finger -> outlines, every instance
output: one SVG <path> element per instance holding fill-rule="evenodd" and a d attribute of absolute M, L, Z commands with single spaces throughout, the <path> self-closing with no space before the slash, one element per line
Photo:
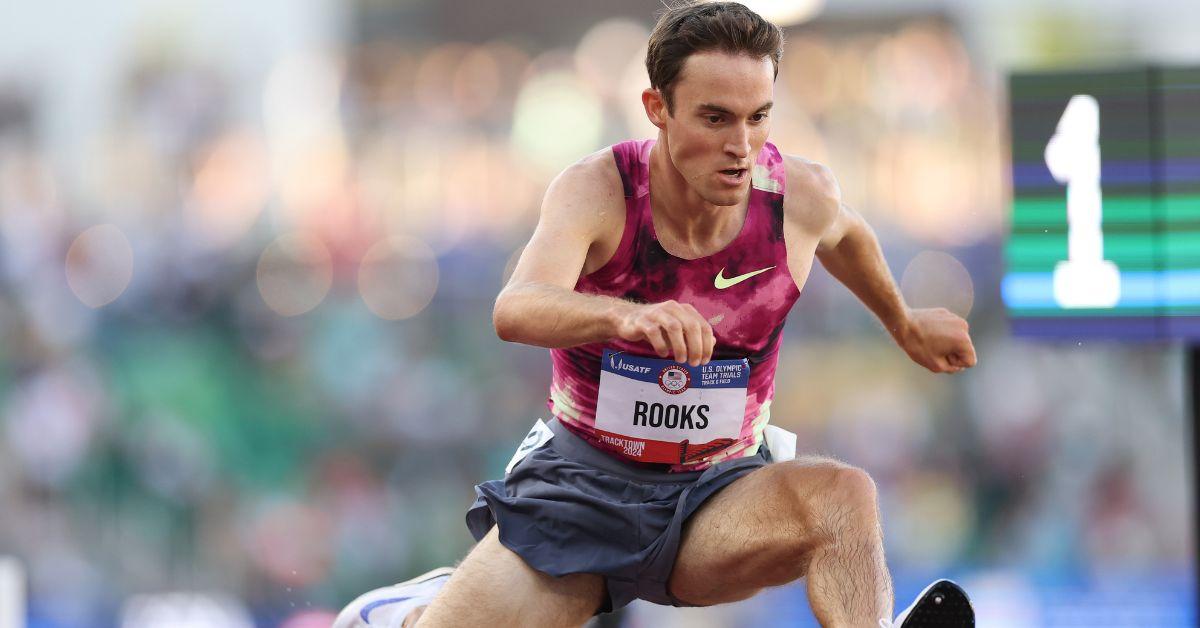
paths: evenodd
<path fill-rule="evenodd" d="M 930 369 L 937 373 L 947 373 L 952 367 L 948 360 L 944 357 L 938 357 L 933 360 L 935 369 Z"/>
<path fill-rule="evenodd" d="M 680 319 L 684 322 L 688 351 L 688 363 L 692 366 L 697 366 L 704 361 L 707 347 L 705 328 L 709 326 L 707 321 L 694 306 L 688 303 L 680 304 L 684 312 Z"/>
<path fill-rule="evenodd" d="M 686 362 L 687 358 L 687 345 L 685 341 L 682 326 L 678 320 L 672 320 L 665 325 L 667 338 L 672 351 L 674 355 L 674 361 L 681 363 Z"/>
<path fill-rule="evenodd" d="M 964 361 L 965 366 L 972 367 L 977 364 L 977 356 L 973 344 L 968 341 L 965 352 Z"/>
<path fill-rule="evenodd" d="M 657 326 L 653 326 L 643 333 L 644 338 L 650 343 L 659 357 L 664 358 L 669 354 L 669 346 L 661 330 Z"/>
<path fill-rule="evenodd" d="M 687 324 L 685 328 L 685 339 L 687 346 L 688 356 L 688 363 L 692 366 L 698 366 L 704 355 L 704 338 L 700 322 L 695 320 Z"/>
<path fill-rule="evenodd" d="M 715 347 L 715 335 L 711 325 L 706 322 L 702 325 L 704 352 L 702 363 L 706 364 L 712 359 L 712 355 Z"/>
<path fill-rule="evenodd" d="M 966 369 L 974 366 L 976 361 L 973 349 L 969 344 L 966 347 L 959 351 L 949 354 L 949 360 L 952 365 Z"/>

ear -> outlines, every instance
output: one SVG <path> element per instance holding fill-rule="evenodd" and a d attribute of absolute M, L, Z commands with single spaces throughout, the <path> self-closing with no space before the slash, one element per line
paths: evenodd
<path fill-rule="evenodd" d="M 660 129 L 664 129 L 669 112 L 665 101 L 659 90 L 652 88 L 647 88 L 642 93 L 642 101 L 649 121 L 655 126 Z"/>

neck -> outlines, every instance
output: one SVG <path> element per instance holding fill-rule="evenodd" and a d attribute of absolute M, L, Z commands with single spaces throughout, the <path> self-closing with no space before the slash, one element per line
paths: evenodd
<path fill-rule="evenodd" d="M 721 206 L 710 203 L 697 194 L 671 161 L 669 153 L 669 141 L 664 133 L 660 132 L 656 143 L 650 151 L 649 168 L 652 213 L 663 222 L 658 223 L 667 230 L 671 239 L 685 245 L 703 248 L 716 241 L 725 240 L 731 228 L 736 232 L 744 217 L 747 201 L 734 206 Z M 662 237 L 664 229 L 655 227 Z"/>

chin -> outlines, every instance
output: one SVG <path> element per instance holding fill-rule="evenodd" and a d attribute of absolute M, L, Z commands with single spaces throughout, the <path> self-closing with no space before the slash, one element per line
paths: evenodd
<path fill-rule="evenodd" d="M 720 206 L 736 206 L 744 202 L 748 195 L 748 189 L 739 189 L 735 190 L 724 190 L 709 194 L 705 200 L 713 205 Z"/>

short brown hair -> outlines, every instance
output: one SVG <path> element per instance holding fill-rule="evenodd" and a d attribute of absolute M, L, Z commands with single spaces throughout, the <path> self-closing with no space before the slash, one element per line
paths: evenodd
<path fill-rule="evenodd" d="M 695 53 L 716 50 L 737 54 L 744 54 L 757 58 L 770 57 L 777 77 L 784 39 L 781 29 L 738 2 L 696 2 L 692 1 L 670 6 L 659 18 L 649 38 L 646 63 L 651 85 L 662 93 L 669 112 L 673 113 L 672 89 L 679 76 L 687 57 Z"/>

